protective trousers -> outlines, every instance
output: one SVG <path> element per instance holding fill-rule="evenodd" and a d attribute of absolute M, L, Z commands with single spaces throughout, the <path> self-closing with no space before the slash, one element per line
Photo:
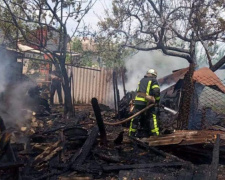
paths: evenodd
<path fill-rule="evenodd" d="M 129 136 L 139 136 L 148 137 L 151 135 L 159 135 L 159 130 L 157 121 L 157 117 L 155 112 L 155 108 L 153 107 L 151 108 L 145 112 L 135 117 L 131 120 L 129 131 Z M 145 105 L 135 105 L 134 112 L 135 113 L 136 113 L 146 107 Z"/>

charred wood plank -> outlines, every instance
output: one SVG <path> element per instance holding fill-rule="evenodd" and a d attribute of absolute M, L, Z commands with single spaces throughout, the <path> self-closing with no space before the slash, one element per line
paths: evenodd
<path fill-rule="evenodd" d="M 48 161 L 55 156 L 58 152 L 62 150 L 62 149 L 61 145 L 60 147 L 61 141 L 57 141 L 59 142 L 54 143 L 52 146 L 48 147 L 40 154 L 34 159 L 33 165 L 38 166 L 40 166 L 42 162 L 44 162 Z"/>
<path fill-rule="evenodd" d="M 147 144 L 142 142 L 142 141 L 135 139 L 137 138 L 131 137 L 130 138 L 131 140 L 136 143 L 142 147 L 143 147 L 153 152 L 157 155 L 159 155 L 165 158 L 166 158 L 167 154 L 166 156 L 166 153 L 153 147 L 148 146 Z"/>
<path fill-rule="evenodd" d="M 95 142 L 98 135 L 99 129 L 96 125 L 95 127 L 93 127 L 90 134 L 82 147 L 80 151 L 80 154 L 76 160 L 74 166 L 73 164 L 73 168 L 80 167 L 78 166 L 82 165 L 90 151 L 92 147 Z"/>
<path fill-rule="evenodd" d="M 225 137 L 222 133 L 224 132 L 214 131 L 205 130 L 195 131 L 188 130 L 184 130 L 182 131 L 177 131 L 172 134 L 154 137 L 151 136 L 151 137 L 143 139 L 140 139 L 140 141 L 142 141 L 146 143 L 148 143 L 149 146 L 160 146 L 177 144 L 182 145 L 205 144 L 209 143 L 210 144 L 215 142 L 215 138 L 216 134 L 220 134 L 221 139 L 224 139 Z"/>
<path fill-rule="evenodd" d="M 103 120 L 101 113 L 100 106 L 99 108 L 98 100 L 96 98 L 92 98 L 93 99 L 91 101 L 92 105 L 95 115 L 97 122 L 97 126 L 98 124 L 100 134 L 101 142 L 102 144 L 107 145 L 107 140 L 105 128 Z"/>
<path fill-rule="evenodd" d="M 79 165 L 80 167 L 84 161 L 85 160 L 97 137 L 99 131 L 97 126 L 96 126 L 92 128 L 91 132 L 85 142 L 81 149 L 74 154 L 71 160 L 68 164 L 67 166 L 62 165 L 63 170 L 58 172 L 52 172 L 48 174 L 46 174 L 38 178 L 34 179 L 35 180 L 39 180 L 46 179 L 53 176 L 62 174 L 68 171 L 72 168 L 73 169 L 79 169 Z"/>
<path fill-rule="evenodd" d="M 118 164 L 107 166 L 103 166 L 103 171 L 107 171 L 105 172 L 112 171 L 124 170 L 135 169 L 144 169 L 158 167 L 167 167 L 167 168 L 171 167 L 175 168 L 179 168 L 186 165 L 186 163 L 184 162 L 173 162 L 169 163 L 157 163 L 141 164 L 125 165 L 118 165 Z"/>
<path fill-rule="evenodd" d="M 53 146 L 54 143 L 32 143 L 30 144 L 32 147 L 32 149 L 44 150 L 43 151 L 47 149 L 45 148 L 51 147 L 49 146 Z"/>

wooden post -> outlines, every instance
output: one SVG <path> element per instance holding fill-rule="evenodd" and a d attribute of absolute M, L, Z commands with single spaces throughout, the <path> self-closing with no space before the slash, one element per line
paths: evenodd
<path fill-rule="evenodd" d="M 95 115 L 100 134 L 101 142 L 103 145 L 107 145 L 107 140 L 105 128 L 103 120 L 101 115 L 101 111 L 99 106 L 98 101 L 96 98 L 92 98 L 91 102 L 92 104 L 92 105 Z"/>

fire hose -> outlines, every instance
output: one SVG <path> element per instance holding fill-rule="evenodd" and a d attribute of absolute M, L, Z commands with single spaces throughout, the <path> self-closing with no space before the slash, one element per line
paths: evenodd
<path fill-rule="evenodd" d="M 151 104 L 147 106 L 143 109 L 139 111 L 135 114 L 130 117 L 118 122 L 112 123 L 108 122 L 104 122 L 104 124 L 109 125 L 113 125 L 111 126 L 115 125 L 119 125 L 125 123 L 129 121 L 135 117 L 139 115 L 155 105 L 156 104 Z M 169 112 L 173 114 L 174 115 L 175 115 L 179 112 L 174 111 L 174 110 L 164 106 L 165 105 L 160 105 L 160 107 Z"/>
<path fill-rule="evenodd" d="M 111 126 L 115 125 L 119 125 L 125 123 L 129 121 L 135 117 L 139 115 L 147 110 L 155 105 L 156 104 L 151 104 L 147 106 L 143 109 L 139 111 L 135 114 L 130 117 L 123 120 L 119 122 L 112 123 L 108 122 L 104 122 L 104 124 L 109 125 L 113 125 Z"/>

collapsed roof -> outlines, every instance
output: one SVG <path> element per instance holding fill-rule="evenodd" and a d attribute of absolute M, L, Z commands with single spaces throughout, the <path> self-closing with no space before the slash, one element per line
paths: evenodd
<path fill-rule="evenodd" d="M 223 93 L 225 93 L 225 87 L 221 81 L 215 73 L 208 68 L 206 66 L 195 71 L 192 78 L 193 78 L 193 80 L 201 84 L 209 87 L 219 91 Z M 159 79 L 158 81 L 161 87 L 165 85 L 170 86 L 176 83 L 181 79 L 183 79 L 188 70 L 188 68 L 184 68 L 179 70 L 173 71 L 173 73 L 164 77 Z"/>

